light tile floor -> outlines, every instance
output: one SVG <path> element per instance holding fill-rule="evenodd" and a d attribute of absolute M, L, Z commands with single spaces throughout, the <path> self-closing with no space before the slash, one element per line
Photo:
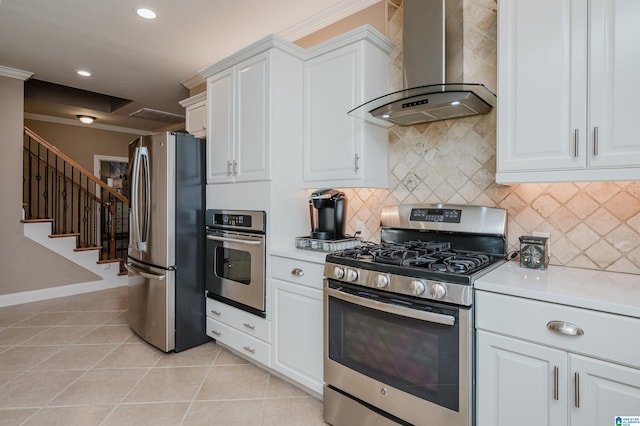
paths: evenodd
<path fill-rule="evenodd" d="M 290 425 L 301 426 L 324 425 L 321 401 L 211 342 L 182 352 L 165 354 L 144 342 L 130 330 L 126 320 L 127 288 L 119 288 L 9 307 L 0 308 L 0 425 L 119 425 L 160 425 L 281 426 Z"/>

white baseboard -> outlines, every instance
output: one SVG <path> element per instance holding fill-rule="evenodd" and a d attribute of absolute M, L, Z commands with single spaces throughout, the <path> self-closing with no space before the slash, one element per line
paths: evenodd
<path fill-rule="evenodd" d="M 0 295 L 0 307 L 4 307 L 45 300 L 79 294 L 102 290 L 120 287 L 121 285 L 105 280 L 99 280 L 90 282 L 65 285 L 43 289 L 8 294 Z"/>

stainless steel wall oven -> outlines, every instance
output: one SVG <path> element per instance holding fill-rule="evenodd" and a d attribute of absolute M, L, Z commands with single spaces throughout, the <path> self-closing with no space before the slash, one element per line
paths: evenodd
<path fill-rule="evenodd" d="M 262 211 L 216 210 L 206 210 L 206 258 L 205 262 L 206 272 L 205 284 L 207 296 L 229 304 L 262 317 L 266 317 L 265 306 L 266 224 L 266 213 Z"/>
<path fill-rule="evenodd" d="M 367 243 L 357 248 L 329 254 L 325 265 L 324 304 L 325 309 L 324 410 L 325 421 L 336 426 L 359 424 L 376 425 L 471 425 L 473 421 L 473 280 L 505 261 L 506 211 L 476 206 L 413 205 L 386 208 L 382 211 L 382 244 Z"/>

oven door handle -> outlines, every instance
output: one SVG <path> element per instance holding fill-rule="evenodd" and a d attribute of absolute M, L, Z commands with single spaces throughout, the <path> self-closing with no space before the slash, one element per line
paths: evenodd
<path fill-rule="evenodd" d="M 212 235 L 207 235 L 207 239 L 216 241 L 227 242 L 237 243 L 242 244 L 256 246 L 262 244 L 262 240 L 247 240 L 216 236 Z"/>
<path fill-rule="evenodd" d="M 329 295 L 348 302 L 389 313 L 440 324 L 451 326 L 455 325 L 455 318 L 454 316 L 407 308 L 400 306 L 359 297 L 348 293 L 327 287 L 325 287 L 325 292 Z"/>

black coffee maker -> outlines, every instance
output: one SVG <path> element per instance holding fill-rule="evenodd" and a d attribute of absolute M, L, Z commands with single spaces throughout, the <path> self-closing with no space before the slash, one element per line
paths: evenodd
<path fill-rule="evenodd" d="M 311 226 L 311 238 L 323 240 L 339 240 L 345 238 L 347 200 L 344 193 L 334 189 L 321 189 L 312 193 L 309 197 L 309 206 Z"/>

